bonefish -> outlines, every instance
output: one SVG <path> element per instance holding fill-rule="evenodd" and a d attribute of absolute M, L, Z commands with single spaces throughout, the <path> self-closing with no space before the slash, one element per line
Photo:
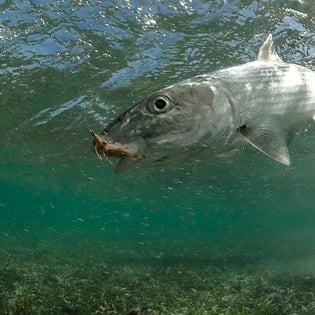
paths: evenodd
<path fill-rule="evenodd" d="M 288 166 L 291 160 L 288 148 L 288 140 L 298 128 L 314 120 L 315 110 L 315 74 L 305 67 L 282 61 L 275 51 L 271 33 L 261 46 L 256 60 L 240 65 L 218 70 L 208 74 L 198 75 L 164 88 L 146 97 L 126 111 L 106 127 L 103 132 L 104 137 L 108 137 L 122 144 L 133 148 L 133 157 L 126 155 L 121 156 L 117 167 L 118 171 L 133 163 L 144 164 L 158 163 L 164 161 L 179 161 L 198 156 L 209 157 L 231 151 L 248 144 L 252 146 L 274 160 Z"/>

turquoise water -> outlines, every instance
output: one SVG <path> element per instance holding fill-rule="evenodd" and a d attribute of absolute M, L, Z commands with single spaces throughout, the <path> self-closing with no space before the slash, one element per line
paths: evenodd
<path fill-rule="evenodd" d="M 253 60 L 266 34 L 273 33 L 279 55 L 286 61 L 314 68 L 315 6 L 311 1 L 152 1 L 45 1 L 0 1 L 0 86 L 0 212 L 0 312 L 6 314 L 129 314 L 201 314 L 315 314 L 315 308 L 315 245 L 315 208 L 314 204 L 315 132 L 301 131 L 290 146 L 292 166 L 283 167 L 250 148 L 241 151 L 229 161 L 216 159 L 206 162 L 189 162 L 171 166 L 130 170 L 116 175 L 109 164 L 100 162 L 92 151 L 89 130 L 99 131 L 120 113 L 147 94 L 174 82 L 199 74 Z"/>

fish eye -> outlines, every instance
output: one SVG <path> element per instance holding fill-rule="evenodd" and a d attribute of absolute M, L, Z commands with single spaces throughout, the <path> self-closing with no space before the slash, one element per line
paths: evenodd
<path fill-rule="evenodd" d="M 164 113 L 170 109 L 171 105 L 171 101 L 169 97 L 160 95 L 153 98 L 150 103 L 150 111 L 154 112 L 155 113 Z"/>

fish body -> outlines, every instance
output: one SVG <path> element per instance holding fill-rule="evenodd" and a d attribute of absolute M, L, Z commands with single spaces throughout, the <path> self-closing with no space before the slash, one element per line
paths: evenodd
<path fill-rule="evenodd" d="M 116 119 L 104 129 L 103 134 L 124 144 L 131 145 L 136 148 L 137 154 L 142 155 L 141 163 L 152 163 L 164 161 L 176 161 L 198 156 L 209 157 L 227 152 L 243 146 L 248 143 L 271 158 L 285 165 L 290 165 L 290 158 L 287 143 L 296 130 L 305 124 L 314 120 L 315 110 L 315 74 L 310 70 L 302 66 L 283 62 L 275 51 L 271 34 L 260 47 L 257 60 L 245 64 L 216 71 L 209 74 L 199 75 L 164 88 L 140 101 Z M 125 156 L 118 165 L 118 171 L 129 162 Z"/>

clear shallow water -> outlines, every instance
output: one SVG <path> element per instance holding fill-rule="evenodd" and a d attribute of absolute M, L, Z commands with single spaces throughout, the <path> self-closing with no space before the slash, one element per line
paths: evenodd
<path fill-rule="evenodd" d="M 76 253 L 89 253 L 91 268 L 103 259 L 110 264 L 130 264 L 183 266 L 185 272 L 200 267 L 226 268 L 233 273 L 249 266 L 255 270 L 273 270 L 290 272 L 314 272 L 315 209 L 314 205 L 315 141 L 314 132 L 303 132 L 290 146 L 293 164 L 288 168 L 278 165 L 250 149 L 240 153 L 228 162 L 216 159 L 208 163 L 194 162 L 161 168 L 136 170 L 116 175 L 110 166 L 99 162 L 91 150 L 90 129 L 100 130 L 117 115 L 147 94 L 164 86 L 195 75 L 253 60 L 262 41 L 269 32 L 273 34 L 279 55 L 286 61 L 301 64 L 314 70 L 314 19 L 315 7 L 312 1 L 189 1 L 171 2 L 155 1 L 149 5 L 144 1 L 39 1 L 21 2 L 0 2 L 0 120 L 0 243 L 4 264 L 13 258 L 18 267 L 22 261 L 42 265 L 59 259 L 61 267 L 72 256 L 81 265 L 86 257 Z M 150 303 L 150 298 L 144 297 L 142 303 Z M 8 295 L 12 297 L 15 291 L 8 290 Z M 9 287 L 4 280 L 1 285 Z"/>

